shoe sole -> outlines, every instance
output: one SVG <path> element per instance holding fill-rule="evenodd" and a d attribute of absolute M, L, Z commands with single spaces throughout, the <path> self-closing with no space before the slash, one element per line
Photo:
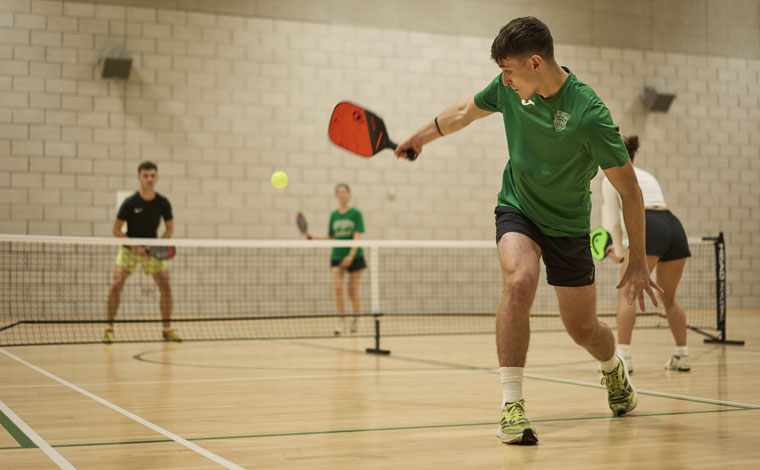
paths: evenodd
<path fill-rule="evenodd" d="M 497 436 L 501 441 L 501 442 L 506 444 L 527 445 L 532 445 L 537 444 L 538 441 L 536 433 L 531 429 L 525 429 L 522 434 L 502 434 L 500 427 L 497 432 Z"/>

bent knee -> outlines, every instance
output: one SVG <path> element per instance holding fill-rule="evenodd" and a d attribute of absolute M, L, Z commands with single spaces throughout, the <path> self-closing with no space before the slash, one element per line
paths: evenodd
<path fill-rule="evenodd" d="M 125 285 L 125 280 L 120 280 L 122 281 L 116 281 L 112 282 L 110 288 L 110 292 L 115 293 L 120 293 L 123 289 Z"/>
<path fill-rule="evenodd" d="M 515 275 L 505 282 L 503 294 L 511 303 L 523 303 L 527 301 L 532 301 L 535 295 L 537 284 L 537 280 L 530 276 L 525 276 Z"/>
<path fill-rule="evenodd" d="M 565 327 L 568 333 L 577 345 L 584 346 L 590 344 L 593 340 L 594 335 L 596 330 L 595 325 L 591 324 L 587 325 L 572 325 Z"/>
<path fill-rule="evenodd" d="M 663 307 L 667 310 L 671 309 L 673 307 L 677 304 L 677 301 L 675 295 L 664 294 L 660 294 L 659 297 Z"/>

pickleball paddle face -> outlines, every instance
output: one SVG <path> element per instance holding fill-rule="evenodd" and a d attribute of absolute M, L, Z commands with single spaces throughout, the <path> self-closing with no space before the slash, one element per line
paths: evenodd
<path fill-rule="evenodd" d="M 176 248 L 173 246 L 152 246 L 148 251 L 151 256 L 158 260 L 167 260 L 171 259 L 175 256 L 176 252 Z"/>
<path fill-rule="evenodd" d="M 590 233 L 590 247 L 593 258 L 599 260 L 603 260 L 607 255 L 606 251 L 608 247 L 612 245 L 612 237 L 603 227 L 599 226 Z"/>
<path fill-rule="evenodd" d="M 383 120 L 374 113 L 356 104 L 346 101 L 341 101 L 336 105 L 331 116 L 328 130 L 328 134 L 332 142 L 336 145 L 362 157 L 368 158 L 387 148 L 395 150 L 398 145 L 390 139 Z M 406 152 L 410 160 L 416 159 L 416 154 L 410 150 Z"/>
<path fill-rule="evenodd" d="M 300 212 L 298 212 L 296 219 L 297 225 L 301 233 L 304 234 L 306 233 L 308 229 L 308 225 L 304 215 Z"/>

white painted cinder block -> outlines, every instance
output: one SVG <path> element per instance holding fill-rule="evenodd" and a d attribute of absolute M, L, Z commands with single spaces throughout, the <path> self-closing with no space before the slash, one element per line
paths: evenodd
<path fill-rule="evenodd" d="M 66 236 L 93 236 L 93 223 L 75 222 L 61 222 L 61 235 Z"/>
<path fill-rule="evenodd" d="M 154 159 L 161 169 L 162 185 L 178 213 L 177 235 L 201 237 L 292 237 L 292 217 L 276 216 L 302 207 L 311 210 L 322 226 L 334 205 L 333 184 L 344 180 L 353 186 L 355 199 L 373 225 L 370 234 L 381 237 L 492 238 L 492 211 L 507 154 L 501 118 L 495 117 L 472 124 L 467 130 L 429 145 L 418 162 L 402 166 L 387 151 L 367 161 L 332 147 L 326 136 L 328 116 L 337 100 L 352 99 L 381 114 L 397 142 L 448 106 L 484 88 L 499 73 L 489 56 L 490 38 L 437 34 L 160 9 L 74 2 L 8 1 L 0 5 L 0 56 L 4 65 L 0 80 L 4 109 L 0 109 L 0 153 L 10 155 L 0 163 L 0 192 L 11 215 L 13 205 L 58 204 L 69 218 L 19 223 L 14 229 L 77 234 L 109 233 L 112 208 L 103 220 L 77 220 L 78 206 L 113 197 L 113 191 L 136 185 L 134 171 L 140 160 Z M 641 135 L 640 163 L 656 175 L 690 235 L 724 229 L 741 248 L 752 241 L 739 236 L 752 227 L 736 225 L 723 204 L 736 204 L 751 221 L 760 217 L 747 198 L 759 198 L 760 102 L 760 61 L 618 48 L 557 44 L 557 58 L 605 99 L 622 131 Z M 131 80 L 124 82 L 99 79 L 96 60 L 109 35 L 119 40 L 134 58 Z M 669 113 L 645 113 L 638 100 L 645 85 L 677 93 Z M 282 167 L 292 176 L 289 188 L 278 193 L 267 181 L 273 170 Z M 424 216 L 430 210 L 448 212 L 446 222 L 435 223 Z M 4 19 L 8 10 L 20 12 L 14 24 Z M 393 202 L 385 197 L 389 183 L 397 188 Z M 208 213 L 220 220 L 215 225 L 203 220 Z M 410 211 L 418 217 L 400 217 Z"/>
<path fill-rule="evenodd" d="M 28 225 L 26 221 L 4 220 L 0 220 L 0 233 L 13 234 L 23 234 L 30 233 L 28 230 Z"/>

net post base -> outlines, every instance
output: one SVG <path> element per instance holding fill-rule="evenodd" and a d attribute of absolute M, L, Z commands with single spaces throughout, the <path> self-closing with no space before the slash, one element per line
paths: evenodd
<path fill-rule="evenodd" d="M 390 355 L 390 350 L 380 349 L 380 322 L 379 318 L 383 315 L 375 313 L 373 314 L 375 318 L 374 322 L 375 328 L 375 333 L 374 337 L 375 341 L 375 348 L 366 348 L 366 353 L 370 354 L 385 355 Z"/>
<path fill-rule="evenodd" d="M 705 344 L 717 344 L 738 345 L 742 346 L 746 343 L 745 342 L 744 340 L 724 340 L 716 338 L 707 338 L 703 340 Z"/>
<path fill-rule="evenodd" d="M 391 351 L 377 348 L 366 348 L 366 353 L 371 354 L 386 355 L 390 355 Z"/>

